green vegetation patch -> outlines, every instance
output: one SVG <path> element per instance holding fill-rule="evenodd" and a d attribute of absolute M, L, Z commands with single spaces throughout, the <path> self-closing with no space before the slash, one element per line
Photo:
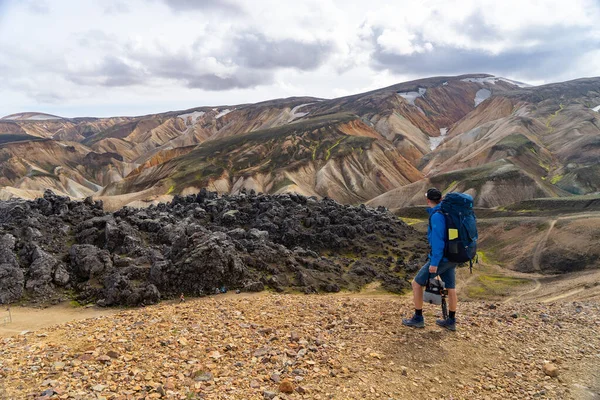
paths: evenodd
<path fill-rule="evenodd" d="M 490 263 L 490 259 L 488 257 L 485 252 L 481 251 L 477 251 L 477 257 L 479 262 L 486 263 Z"/>
<path fill-rule="evenodd" d="M 563 110 L 564 108 L 563 104 L 562 103 L 559 105 L 559 109 L 554 113 L 549 116 L 546 122 L 546 128 L 547 126 L 550 130 L 550 134 L 551 133 L 554 131 L 554 127 L 552 127 L 550 126 L 553 120 L 558 116 L 559 112 Z"/>
<path fill-rule="evenodd" d="M 554 215 L 558 212 L 583 212 L 600 211 L 600 195 L 594 194 L 583 195 L 567 197 L 545 198 L 540 198 L 518 202 L 505 207 L 507 211 L 514 211 L 525 212 Z"/>
<path fill-rule="evenodd" d="M 329 159 L 331 155 L 331 151 L 337 147 L 343 140 L 347 138 L 348 137 L 343 137 L 339 139 L 334 145 L 327 149 L 325 159 L 326 161 L 329 160 Z"/>
<path fill-rule="evenodd" d="M 35 169 L 33 169 L 29 172 L 28 176 L 32 178 L 41 177 L 46 177 L 56 180 L 60 179 L 58 177 L 58 176 L 48 172 Z"/>
<path fill-rule="evenodd" d="M 474 283 L 467 288 L 467 296 L 474 299 L 484 299 L 502 297 L 508 296 L 514 289 L 522 285 L 530 283 L 530 280 L 502 275 L 494 274 L 482 274 L 476 278 Z"/>
<path fill-rule="evenodd" d="M 551 171 L 550 170 L 550 166 L 544 162 L 540 160 L 539 160 L 538 164 L 547 172 Z"/>
<path fill-rule="evenodd" d="M 14 142 L 25 141 L 45 141 L 49 139 L 42 138 L 33 136 L 25 134 L 0 134 L 0 145 L 1 145 Z"/>
<path fill-rule="evenodd" d="M 536 144 L 523 134 L 517 133 L 516 134 L 512 134 L 505 137 L 497 143 L 494 147 L 494 149 L 512 149 L 516 150 L 524 148 L 533 148 Z"/>
<path fill-rule="evenodd" d="M 552 184 L 556 184 L 561 181 L 564 177 L 564 175 L 558 174 L 553 177 L 552 176 L 551 182 Z"/>
<path fill-rule="evenodd" d="M 123 139 L 127 137 L 136 127 L 139 121 L 130 121 L 128 122 L 120 123 L 113 126 L 103 131 L 88 137 L 81 143 L 87 146 L 90 146 L 104 139 L 111 138 Z"/>
<path fill-rule="evenodd" d="M 455 180 L 450 183 L 443 192 L 444 197 L 448 192 L 449 192 L 455 188 L 458 183 L 459 182 Z"/>
<path fill-rule="evenodd" d="M 485 164 L 480 166 L 453 171 L 437 175 L 430 179 L 433 186 L 438 187 L 444 187 L 447 189 L 465 191 L 471 189 L 475 189 L 478 193 L 484 185 L 493 178 L 494 181 L 509 181 L 521 178 L 523 175 L 519 167 L 508 161 L 504 159 Z M 456 186 L 454 186 L 456 182 L 461 182 Z"/>
<path fill-rule="evenodd" d="M 400 221 L 401 220 L 408 225 L 412 225 L 427 221 L 424 219 L 412 218 L 404 217 L 400 217 Z"/>
<path fill-rule="evenodd" d="M 272 193 L 276 192 L 285 187 L 296 184 L 295 183 L 295 182 L 286 177 L 284 177 L 284 178 L 277 181 L 273 186 L 271 190 Z"/>
<path fill-rule="evenodd" d="M 71 307 L 75 308 L 79 308 L 83 307 L 83 304 L 80 303 L 76 300 L 71 300 L 69 303 Z"/>

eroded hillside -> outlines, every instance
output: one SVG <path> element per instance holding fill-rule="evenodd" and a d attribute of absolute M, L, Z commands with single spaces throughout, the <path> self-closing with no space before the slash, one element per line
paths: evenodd
<path fill-rule="evenodd" d="M 591 106 L 600 102 L 600 79 L 594 78 L 530 88 L 522 88 L 493 95 L 451 127 L 446 138 L 440 146 L 422 158 L 418 166 L 426 177 L 424 181 L 398 188 L 372 200 L 369 204 L 376 206 L 381 205 L 391 208 L 400 208 L 421 203 L 420 195 L 425 187 L 436 186 L 445 192 L 458 191 L 472 193 L 479 207 L 495 207 L 540 197 L 559 197 L 595 193 L 600 190 L 600 183 L 597 172 L 600 155 L 600 114 Z"/>
<path fill-rule="evenodd" d="M 91 190 L 100 195 L 116 196 L 111 203 L 114 207 L 146 200 L 162 199 L 166 195 L 194 191 L 207 186 L 222 193 L 236 193 L 244 187 L 271 193 L 294 191 L 310 195 L 327 196 L 346 203 L 364 202 L 387 191 L 421 179 L 421 175 L 415 168 L 447 129 L 475 108 L 480 93 L 502 92 L 517 88 L 513 83 L 489 79 L 480 74 L 417 80 L 354 96 L 330 100 L 306 97 L 276 100 L 253 104 L 200 108 L 139 117 L 68 119 L 40 113 L 25 113 L 5 117 L 0 128 L 5 143 L 28 141 L 33 144 L 26 154 L 6 145 L 4 163 L 12 178 L 3 182 L 3 197 L 41 195 L 41 188 L 50 188 L 61 194 L 77 197 L 89 195 Z M 37 159 L 34 154 L 46 151 L 35 139 L 42 138 L 71 147 L 76 146 L 79 156 L 74 158 L 56 157 L 56 165 L 70 174 L 61 180 L 50 165 Z M 237 136 L 244 136 L 244 147 L 233 152 L 219 151 L 237 144 Z M 72 182 L 88 187 L 85 191 Z M 218 153 L 207 158 L 207 154 L 214 151 Z M 290 166 L 284 165 L 288 156 Z"/>
<path fill-rule="evenodd" d="M 93 195 L 104 200 L 107 208 L 116 209 L 127 204 L 139 206 L 171 199 L 174 194 L 194 193 L 205 187 L 220 193 L 239 193 L 243 188 L 271 194 L 291 192 L 332 198 L 340 202 L 355 204 L 363 202 L 395 208 L 421 204 L 423 188 L 435 185 L 445 192 L 455 190 L 471 193 L 480 207 L 494 207 L 539 197 L 560 197 L 599 192 L 600 114 L 596 111 L 600 101 L 600 77 L 534 87 L 483 73 L 458 76 L 421 79 L 339 99 L 322 99 L 307 97 L 273 100 L 261 103 L 199 108 L 138 117 L 94 118 L 65 118 L 41 113 L 22 113 L 3 118 L 0 123 L 0 167 L 3 171 L 0 194 L 2 198 L 40 196 L 46 188 L 77 198 Z"/>

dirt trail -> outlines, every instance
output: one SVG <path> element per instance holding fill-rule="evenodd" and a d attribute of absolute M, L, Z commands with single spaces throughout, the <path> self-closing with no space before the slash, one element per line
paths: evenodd
<path fill-rule="evenodd" d="M 552 221 L 548 230 L 542 239 L 538 244 L 534 252 L 532 261 L 534 269 L 537 273 L 542 271 L 540 263 L 541 257 L 551 232 L 553 229 L 558 219 Z"/>
<path fill-rule="evenodd" d="M 25 331 L 38 331 L 56 325 L 72 321 L 80 320 L 114 314 L 120 311 L 118 309 L 86 308 L 76 308 L 67 303 L 63 303 L 58 305 L 42 309 L 22 307 L 11 307 L 10 312 L 12 319 L 11 324 L 5 321 L 9 314 L 5 306 L 0 309 L 0 337 L 6 337 L 15 335 Z"/>
<path fill-rule="evenodd" d="M 556 296 L 551 297 L 540 300 L 544 303 L 548 303 L 553 302 L 571 297 L 575 295 L 584 291 L 586 289 L 582 288 L 578 288 L 580 289 L 575 289 Z"/>
<path fill-rule="evenodd" d="M 543 252 L 552 231 L 556 224 L 560 220 L 575 220 L 579 219 L 588 218 L 600 217 L 600 213 L 596 212 L 591 212 L 587 213 L 583 213 L 571 215 L 566 215 L 560 216 L 552 220 L 549 228 L 544 236 L 537 245 L 534 252 L 532 260 L 533 265 L 535 272 L 541 272 L 541 263 L 540 263 Z"/>
<path fill-rule="evenodd" d="M 535 283 L 535 287 L 532 289 L 514 296 L 508 297 L 505 301 L 504 299 L 504 304 L 507 304 L 517 299 L 520 299 L 528 295 L 534 294 L 534 293 L 538 292 L 541 287 L 542 286 L 540 281 L 538 278 L 534 278 L 533 281 Z"/>
<path fill-rule="evenodd" d="M 600 212 L 591 212 L 587 213 L 582 213 L 571 215 L 566 215 L 558 217 L 558 219 L 563 220 L 563 219 L 570 220 L 586 218 L 600 218 Z"/>

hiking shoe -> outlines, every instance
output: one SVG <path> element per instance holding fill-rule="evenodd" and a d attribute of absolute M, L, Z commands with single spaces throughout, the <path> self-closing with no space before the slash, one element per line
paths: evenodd
<path fill-rule="evenodd" d="M 436 324 L 441 327 L 445 328 L 451 331 L 456 331 L 456 320 L 451 318 L 444 319 L 446 320 L 440 319 L 436 320 Z"/>
<path fill-rule="evenodd" d="M 402 320 L 402 324 L 409 327 L 419 328 L 423 328 L 425 327 L 424 320 L 423 316 L 421 316 L 413 315 L 413 317 L 409 319 L 404 319 Z"/>

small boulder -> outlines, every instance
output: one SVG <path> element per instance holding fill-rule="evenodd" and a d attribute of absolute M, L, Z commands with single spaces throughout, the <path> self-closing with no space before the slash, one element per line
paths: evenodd
<path fill-rule="evenodd" d="M 552 377 L 558 377 L 558 368 L 552 363 L 545 363 L 543 367 L 543 371 L 545 374 L 546 375 Z"/>
<path fill-rule="evenodd" d="M 295 389 L 293 384 L 290 380 L 286 378 L 287 379 L 282 380 L 279 386 L 279 390 L 284 393 L 293 393 Z"/>
<path fill-rule="evenodd" d="M 256 389 L 260 387 L 260 382 L 254 379 L 250 383 L 250 387 L 254 389 Z"/>
<path fill-rule="evenodd" d="M 244 291 L 249 292 L 260 292 L 264 290 L 264 284 L 261 282 L 257 282 L 259 281 L 255 282 L 251 282 L 247 283 L 244 287 Z"/>
<path fill-rule="evenodd" d="M 113 350 L 109 350 L 106 355 L 108 355 L 110 358 L 115 359 L 119 358 L 120 354 L 117 352 Z"/>

